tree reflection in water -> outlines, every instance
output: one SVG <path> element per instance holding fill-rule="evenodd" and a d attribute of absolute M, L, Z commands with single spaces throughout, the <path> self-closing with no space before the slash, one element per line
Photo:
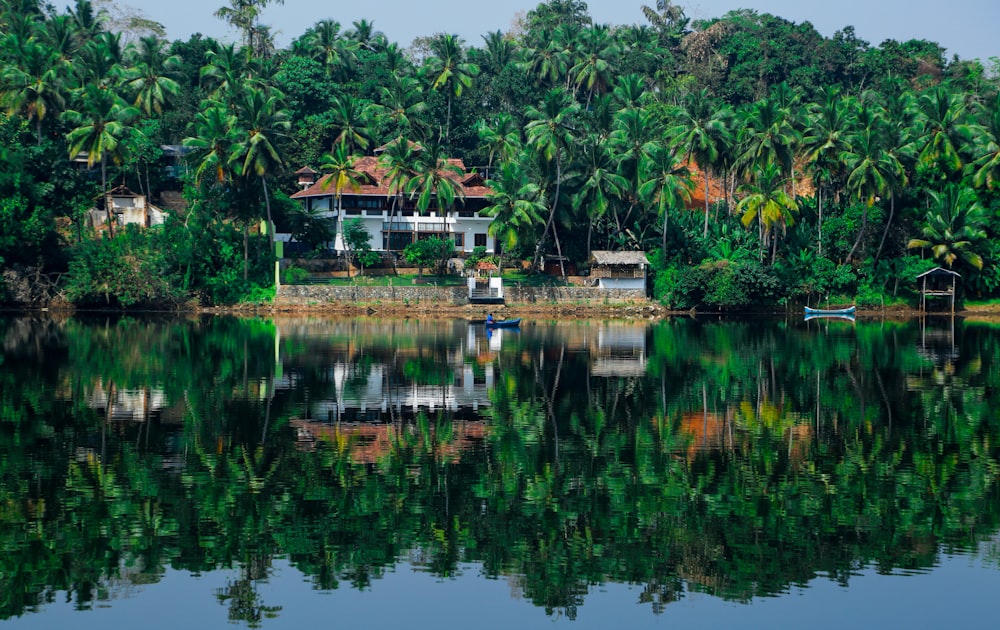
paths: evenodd
<path fill-rule="evenodd" d="M 156 582 L 168 567 L 199 572 L 239 566 L 240 576 L 216 594 L 234 619 L 256 626 L 282 609 L 265 604 L 257 589 L 277 557 L 285 557 L 320 589 L 365 588 L 403 560 L 437 576 L 454 576 L 462 563 L 478 563 L 487 577 L 503 577 L 536 606 L 573 618 L 592 585 L 614 582 L 643 585 L 639 600 L 657 612 L 693 591 L 742 602 L 783 592 L 823 574 L 845 585 L 860 568 L 923 570 L 934 566 L 941 552 L 970 551 L 1000 530 L 997 392 L 999 333 L 986 325 L 945 326 L 943 341 L 917 323 L 668 320 L 657 324 L 537 323 L 492 339 L 460 322 L 398 322 L 290 320 L 0 319 L 0 449 L 0 617 L 20 616 L 66 591 L 81 609 L 115 594 L 106 584 Z"/>

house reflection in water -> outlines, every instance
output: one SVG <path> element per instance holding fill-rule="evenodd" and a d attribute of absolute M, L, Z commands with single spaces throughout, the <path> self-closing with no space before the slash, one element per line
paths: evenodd
<path fill-rule="evenodd" d="M 645 375 L 647 366 L 646 347 L 646 337 L 647 329 L 646 325 L 610 324 L 598 329 L 596 353 L 593 349 L 591 375 L 601 377 L 637 377 Z"/>
<path fill-rule="evenodd" d="M 106 417 L 114 422 L 144 422 L 149 420 L 153 414 L 158 414 L 168 407 L 167 397 L 164 391 L 159 388 L 118 389 L 114 383 L 108 383 L 98 380 L 90 389 L 87 399 L 87 403 L 90 408 L 103 411 Z"/>
<path fill-rule="evenodd" d="M 300 399 L 301 419 L 328 423 L 347 422 L 385 423 L 411 420 L 422 412 L 433 415 L 444 411 L 451 419 L 476 418 L 480 409 L 490 405 L 489 395 L 496 378 L 495 352 L 491 350 L 492 343 L 482 335 L 467 334 L 468 323 L 458 322 L 452 327 L 444 327 L 438 322 L 388 322 L 381 324 L 367 323 L 362 330 L 350 322 L 323 322 L 303 324 L 297 322 L 293 325 L 281 324 L 299 343 L 306 342 L 310 348 L 309 353 L 281 358 L 282 370 L 275 382 L 275 390 Z"/>

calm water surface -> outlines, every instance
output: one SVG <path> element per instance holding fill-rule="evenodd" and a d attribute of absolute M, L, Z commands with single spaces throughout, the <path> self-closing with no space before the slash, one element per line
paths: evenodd
<path fill-rule="evenodd" d="M 549 627 L 780 627 L 808 623 L 813 627 L 996 627 L 995 602 L 1000 587 L 1000 328 L 973 322 L 708 321 L 684 318 L 651 324 L 532 321 L 517 331 L 487 332 L 456 321 L 0 318 L 0 625 L 13 628 L 204 627 Z"/>

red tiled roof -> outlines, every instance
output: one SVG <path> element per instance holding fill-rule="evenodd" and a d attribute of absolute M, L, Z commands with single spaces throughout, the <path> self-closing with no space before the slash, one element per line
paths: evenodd
<path fill-rule="evenodd" d="M 354 168 L 366 175 L 367 184 L 363 182 L 357 190 L 349 188 L 343 191 L 343 194 L 368 196 L 377 196 L 388 197 L 390 188 L 385 180 L 387 169 L 382 166 L 378 158 L 374 156 L 364 156 L 357 159 L 354 164 Z M 454 158 L 447 160 L 449 165 L 456 166 L 462 171 L 461 175 L 447 173 L 448 177 L 461 185 L 466 198 L 485 198 L 491 191 L 484 183 L 479 175 L 475 173 L 466 173 L 464 162 L 460 159 Z M 321 197 L 334 195 L 333 185 L 329 183 L 330 175 L 325 175 L 309 187 L 292 195 L 292 199 L 302 199 L 312 197 Z"/>

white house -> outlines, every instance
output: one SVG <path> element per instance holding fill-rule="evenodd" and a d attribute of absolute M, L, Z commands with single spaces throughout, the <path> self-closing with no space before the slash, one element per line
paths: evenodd
<path fill-rule="evenodd" d="M 591 251 L 591 277 L 597 279 L 598 286 L 603 289 L 645 289 L 647 270 L 649 263 L 644 252 L 632 251 L 595 251 Z"/>
<path fill-rule="evenodd" d="M 416 240 L 433 236 L 454 240 L 457 252 L 472 252 L 475 247 L 483 246 L 489 254 L 495 251 L 495 240 L 487 231 L 493 219 L 481 215 L 480 211 L 489 205 L 487 197 L 490 191 L 481 175 L 475 172 L 468 172 L 462 160 L 449 158 L 448 163 L 461 171 L 461 175 L 450 173 L 446 175 L 459 184 L 463 193 L 452 208 L 440 209 L 433 202 L 424 215 L 416 209 L 416 199 L 406 194 L 401 201 L 401 207 L 393 207 L 398 200 L 390 194 L 385 169 L 378 156 L 384 148 L 376 149 L 376 155 L 361 157 L 355 161 L 354 168 L 363 174 L 361 185 L 356 189 L 349 187 L 342 191 L 340 201 L 344 223 L 359 217 L 371 236 L 372 249 L 378 251 L 400 251 Z M 327 175 L 317 180 L 315 171 L 305 168 L 297 172 L 302 189 L 291 197 L 302 202 L 308 211 L 319 211 L 321 216 L 331 217 L 338 221 L 334 188 Z M 344 251 L 341 226 L 336 225 L 335 251 Z"/>
<path fill-rule="evenodd" d="M 110 208 L 113 219 L 117 226 L 131 225 L 137 225 L 141 227 L 153 227 L 164 223 L 166 212 L 159 208 L 148 203 L 146 196 L 132 192 L 127 186 L 122 185 L 110 190 L 106 198 L 106 203 Z M 98 227 L 106 225 L 107 213 L 103 210 L 95 208 L 89 211 L 91 225 Z"/>

